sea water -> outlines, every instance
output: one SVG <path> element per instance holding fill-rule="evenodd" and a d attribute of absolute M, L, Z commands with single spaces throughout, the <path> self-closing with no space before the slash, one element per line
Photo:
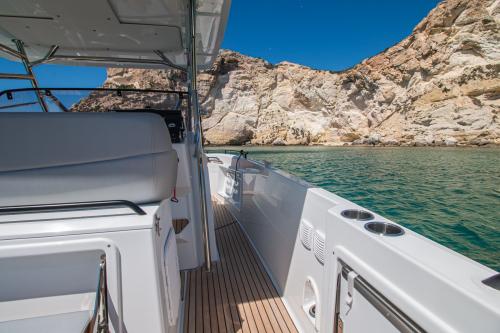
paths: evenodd
<path fill-rule="evenodd" d="M 274 167 L 284 170 L 318 186 L 350 200 L 483 264 L 500 272 L 500 148 L 435 148 L 337 147 L 244 147 L 249 152 L 248 159 L 265 160 L 270 161 Z M 224 151 L 224 148 L 211 148 L 207 151 Z"/>

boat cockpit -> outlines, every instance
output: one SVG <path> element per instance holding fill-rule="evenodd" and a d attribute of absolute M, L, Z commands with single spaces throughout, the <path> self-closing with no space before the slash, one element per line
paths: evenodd
<path fill-rule="evenodd" d="M 0 2 L 0 55 L 23 65 L 26 73 L 1 73 L 0 79 L 26 80 L 32 87 L 0 91 L 0 333 L 43 332 L 152 332 L 321 332 L 350 333 L 373 332 L 500 332 L 500 274 L 348 200 L 310 184 L 263 161 L 255 161 L 244 152 L 217 154 L 204 152 L 202 114 L 198 102 L 197 71 L 211 67 L 219 51 L 230 7 L 230 0 L 7 0 Z M 35 67 L 46 64 L 169 69 L 179 71 L 187 78 L 183 90 L 137 89 L 126 86 L 95 88 L 53 88 L 40 86 Z"/>

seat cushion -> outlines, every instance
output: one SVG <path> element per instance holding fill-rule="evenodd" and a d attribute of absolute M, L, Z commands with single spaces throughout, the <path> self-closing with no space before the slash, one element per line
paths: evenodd
<path fill-rule="evenodd" d="M 156 202 L 170 197 L 176 182 L 177 168 L 177 155 L 172 146 L 168 129 L 163 119 L 159 115 L 143 113 L 0 113 L 0 206 L 60 203 L 106 200 L 129 200 L 137 203 Z"/>

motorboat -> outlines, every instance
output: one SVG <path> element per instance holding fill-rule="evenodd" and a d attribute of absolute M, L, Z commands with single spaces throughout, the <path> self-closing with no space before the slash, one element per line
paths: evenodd
<path fill-rule="evenodd" d="M 202 113 L 198 103 L 197 72 L 211 67 L 221 47 L 231 0 L 5 0 L 0 3 L 0 55 L 23 64 L 25 73 L 1 73 L 0 79 L 27 80 L 33 87 L 0 91 L 0 333 L 37 332 L 324 332 L 347 333 L 376 332 L 500 332 L 500 274 L 380 215 L 278 169 L 267 162 L 254 160 L 243 151 L 206 154 L 203 144 Z M 175 69 L 188 77 L 186 86 L 179 90 L 116 88 L 40 87 L 33 68 L 47 63 L 72 65 L 134 68 Z"/>

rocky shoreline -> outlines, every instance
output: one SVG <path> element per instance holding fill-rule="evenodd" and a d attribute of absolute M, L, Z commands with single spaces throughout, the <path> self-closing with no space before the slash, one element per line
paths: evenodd
<path fill-rule="evenodd" d="M 488 142 L 480 144 L 460 143 L 451 144 L 441 143 L 436 143 L 426 144 L 414 142 L 394 143 L 389 143 L 380 142 L 376 143 L 351 143 L 333 144 L 329 143 L 325 144 L 310 144 L 306 145 L 302 144 L 254 144 L 249 143 L 241 145 L 219 144 L 205 144 L 205 147 L 211 148 L 222 147 L 233 147 L 237 148 L 254 147 L 396 147 L 405 147 L 403 148 L 412 147 L 447 148 L 499 148 L 500 144 Z"/>
<path fill-rule="evenodd" d="M 477 146 L 500 145 L 500 0 L 444 0 L 414 28 L 413 33 L 399 43 L 347 70 L 340 72 L 317 70 L 304 66 L 287 62 L 272 64 L 264 60 L 243 55 L 235 51 L 222 50 L 212 68 L 199 75 L 200 104 L 204 113 L 203 122 L 205 144 L 211 145 L 314 145 L 337 146 L 378 145 L 391 146 Z M 104 86 L 109 87 L 127 86 L 135 88 L 176 89 L 184 86 L 186 78 L 184 74 L 174 70 L 110 69 Z"/>

